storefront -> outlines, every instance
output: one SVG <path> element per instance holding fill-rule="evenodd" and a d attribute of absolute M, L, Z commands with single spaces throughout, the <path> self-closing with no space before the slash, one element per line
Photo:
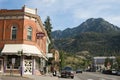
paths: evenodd
<path fill-rule="evenodd" d="M 0 73 L 11 73 L 25 75 L 40 75 L 43 73 L 46 61 L 47 60 L 46 55 L 48 52 L 48 46 L 50 42 L 47 34 L 46 30 L 45 30 L 40 18 L 37 14 L 37 9 L 34 9 L 28 8 L 25 6 L 23 6 L 22 9 L 9 10 L 5 9 L 1 9 L 0 12 L 0 49 L 1 53 L 0 58 Z"/>
<path fill-rule="evenodd" d="M 13 72 L 14 70 L 14 73 L 19 74 L 25 75 L 26 74 L 33 74 L 33 75 L 37 73 L 35 72 L 39 72 L 41 67 L 41 58 L 43 58 L 43 54 L 39 51 L 40 50 L 35 47 L 35 46 L 23 44 L 6 44 L 3 49 L 1 53 L 4 58 L 2 59 L 0 59 L 0 66 L 1 72 L 11 73 L 10 72 L 11 68 Z M 4 62 L 4 66 L 3 64 Z"/>

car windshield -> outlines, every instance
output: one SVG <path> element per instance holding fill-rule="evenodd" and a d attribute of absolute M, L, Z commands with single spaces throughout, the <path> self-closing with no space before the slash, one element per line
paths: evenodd
<path fill-rule="evenodd" d="M 72 68 L 70 67 L 66 67 L 62 70 L 72 70 Z"/>

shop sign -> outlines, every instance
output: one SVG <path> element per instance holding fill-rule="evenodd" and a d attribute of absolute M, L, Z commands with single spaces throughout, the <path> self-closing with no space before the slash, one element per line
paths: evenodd
<path fill-rule="evenodd" d="M 15 58 L 12 58 L 12 64 L 15 64 Z"/>
<path fill-rule="evenodd" d="M 45 36 L 45 33 L 41 32 L 40 32 L 36 33 L 36 35 L 37 39 L 41 38 Z"/>

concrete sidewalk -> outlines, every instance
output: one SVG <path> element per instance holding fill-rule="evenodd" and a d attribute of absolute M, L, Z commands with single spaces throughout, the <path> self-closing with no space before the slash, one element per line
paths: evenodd
<path fill-rule="evenodd" d="M 13 76 L 7 75 L 0 75 L 0 80 L 34 80 L 26 77 L 24 77 L 14 75 Z"/>
<path fill-rule="evenodd" d="M 0 80 L 58 80 L 58 77 L 56 76 L 51 75 L 53 74 L 47 74 L 38 76 L 36 75 L 26 75 L 22 77 L 21 78 L 20 74 L 15 74 L 11 76 L 10 74 L 3 74 L 5 75 L 1 74 L 0 75 Z"/>
<path fill-rule="evenodd" d="M 55 77 L 50 74 L 45 74 L 47 75 L 35 76 L 37 75 L 33 75 L 25 76 L 34 80 L 58 80 L 58 77 Z"/>

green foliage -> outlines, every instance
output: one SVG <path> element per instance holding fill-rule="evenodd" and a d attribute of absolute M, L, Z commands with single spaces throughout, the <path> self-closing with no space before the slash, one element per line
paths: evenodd
<path fill-rule="evenodd" d="M 53 44 L 51 36 L 52 29 L 52 25 L 50 21 L 50 17 L 48 15 L 46 19 L 47 20 L 45 20 L 43 25 L 44 25 L 47 32 L 49 38 L 51 42 L 50 46 L 49 44 L 49 49 L 53 48 Z"/>
<path fill-rule="evenodd" d="M 120 70 L 120 56 L 117 56 L 116 58 L 117 66 L 118 70 Z"/>
<path fill-rule="evenodd" d="M 51 40 L 51 37 L 52 25 L 50 21 L 50 17 L 48 15 L 47 18 L 44 22 L 44 25 L 48 35 Z"/>
<path fill-rule="evenodd" d="M 61 69 L 66 66 L 71 66 L 74 70 L 79 69 L 84 69 L 88 67 L 91 63 L 91 62 L 90 58 L 87 58 L 83 56 L 77 55 L 66 53 L 62 51 L 60 51 L 61 64 L 60 62 L 61 66 Z"/>
<path fill-rule="evenodd" d="M 106 67 L 110 65 L 111 65 L 111 70 L 113 66 L 113 59 L 107 58 L 106 57 L 104 64 L 105 68 Z"/>
<path fill-rule="evenodd" d="M 62 69 L 65 65 L 65 52 L 63 51 L 61 51 L 59 52 L 61 61 L 60 62 L 60 68 Z"/>
<path fill-rule="evenodd" d="M 113 25 L 101 18 L 96 19 L 92 18 L 91 18 L 87 20 L 80 25 L 76 27 L 71 29 L 69 28 L 65 29 L 67 30 L 60 31 L 56 31 L 52 33 L 52 35 L 55 40 L 55 44 L 58 48 L 59 50 L 63 50 L 69 53 L 77 53 L 81 51 L 87 51 L 91 53 L 91 55 L 96 56 L 111 56 L 120 55 L 120 28 L 117 28 L 119 27 Z"/>
<path fill-rule="evenodd" d="M 108 33 L 106 34 L 100 33 L 91 32 L 87 33 L 81 33 L 81 34 L 76 36 L 73 38 L 68 38 L 55 40 L 55 45 L 59 48 L 57 49 L 63 50 L 69 53 L 77 53 L 81 51 L 86 51 L 90 52 L 93 56 L 112 56 L 110 55 L 114 56 L 117 55 L 115 54 L 120 55 L 120 42 L 119 44 L 120 38 L 120 34 L 118 33 L 112 34 Z"/>

